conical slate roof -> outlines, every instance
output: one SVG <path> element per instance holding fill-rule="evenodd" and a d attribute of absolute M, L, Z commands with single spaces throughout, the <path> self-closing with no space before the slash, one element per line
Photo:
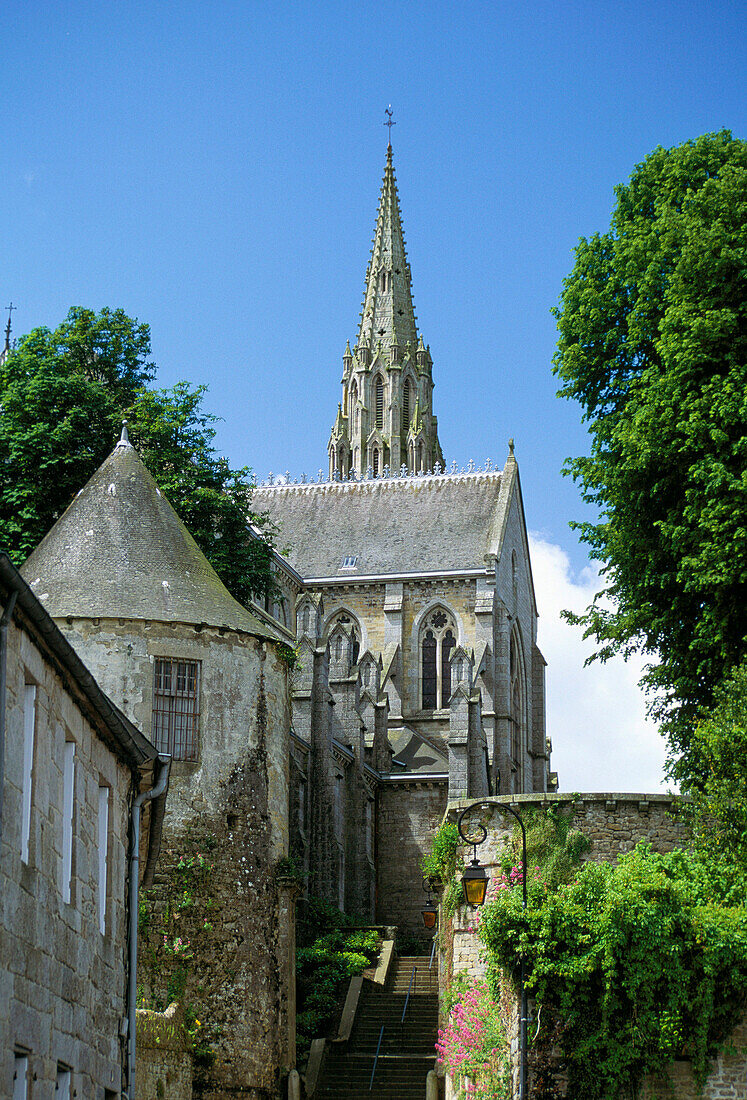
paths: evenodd
<path fill-rule="evenodd" d="M 276 640 L 276 635 L 232 597 L 160 490 L 124 433 L 122 439 L 21 568 L 24 577 L 51 617 L 120 618 L 207 625 L 233 629 Z"/>

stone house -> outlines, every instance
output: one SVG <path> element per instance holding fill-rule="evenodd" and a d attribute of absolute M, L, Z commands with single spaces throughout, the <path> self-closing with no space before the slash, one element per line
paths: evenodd
<path fill-rule="evenodd" d="M 163 828 L 165 869 L 177 861 L 184 845 L 195 842 L 211 846 L 211 932 L 199 949 L 193 945 L 195 983 L 189 994 L 206 1020 L 221 1021 L 214 1066 L 207 1074 L 203 1095 L 236 1095 L 249 1099 L 274 1096 L 281 1068 L 294 1065 L 293 887 L 276 880 L 275 869 L 288 851 L 290 724 L 287 655 L 294 636 L 264 609 L 246 610 L 230 596 L 129 442 L 125 428 L 122 439 L 23 566 L 23 574 L 49 614 L 108 694 L 172 761 L 168 808 Z"/>
<path fill-rule="evenodd" d="M 135 795 L 151 790 L 161 767 L 156 750 L 103 692 L 68 641 L 5 555 L 0 556 L 0 821 L 0 1095 L 18 1100 L 33 1096 L 82 1097 L 115 1100 L 126 1086 L 128 1043 L 128 932 L 132 919 L 128 903 L 129 830 Z M 152 806 L 151 827 L 146 829 L 142 861 L 146 875 L 152 874 L 158 850 L 159 823 L 164 813 L 164 794 Z"/>

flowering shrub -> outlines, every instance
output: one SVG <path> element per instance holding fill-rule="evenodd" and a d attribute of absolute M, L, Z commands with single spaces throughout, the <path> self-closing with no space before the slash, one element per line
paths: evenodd
<path fill-rule="evenodd" d="M 505 1031 L 498 1010 L 485 982 L 473 982 L 452 994 L 451 1009 L 446 1026 L 440 1030 L 436 1047 L 438 1058 L 445 1071 L 451 1075 L 460 1091 L 460 1097 L 469 1100 L 507 1100 L 510 1095 L 509 1054 Z"/>

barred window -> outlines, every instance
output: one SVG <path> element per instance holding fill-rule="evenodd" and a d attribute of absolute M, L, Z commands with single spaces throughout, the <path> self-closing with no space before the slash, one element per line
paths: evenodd
<path fill-rule="evenodd" d="M 197 760 L 197 729 L 199 713 L 199 662 L 156 657 L 153 707 L 152 740 L 158 750 L 172 755 L 174 759 Z"/>

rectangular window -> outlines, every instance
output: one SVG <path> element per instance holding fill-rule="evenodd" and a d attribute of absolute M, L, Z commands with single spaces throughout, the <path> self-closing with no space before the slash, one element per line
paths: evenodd
<path fill-rule="evenodd" d="M 71 897 L 74 810 L 75 758 L 75 742 L 65 742 L 64 748 L 63 771 L 62 843 L 62 861 L 61 890 L 63 903 L 70 903 Z"/>
<path fill-rule="evenodd" d="M 97 885 L 99 928 L 101 933 L 105 935 L 106 929 L 107 895 L 109 827 L 109 807 L 110 789 L 105 786 L 100 786 L 98 796 L 98 881 Z"/>
<path fill-rule="evenodd" d="M 31 823 L 32 788 L 36 717 L 36 684 L 26 684 L 24 695 L 24 741 L 22 791 L 21 848 L 21 858 L 24 863 L 29 863 L 29 850 Z"/>
<path fill-rule="evenodd" d="M 156 657 L 153 707 L 152 740 L 159 751 L 171 754 L 174 759 L 197 760 L 197 728 L 199 713 L 199 662 Z"/>
<path fill-rule="evenodd" d="M 55 1100 L 72 1100 L 72 1073 L 71 1068 L 61 1063 L 57 1063 L 57 1079 L 55 1096 Z"/>
<path fill-rule="evenodd" d="M 29 1093 L 28 1085 L 29 1079 L 29 1059 L 27 1053 L 16 1051 L 14 1055 L 14 1071 L 12 1100 L 27 1100 Z"/>

